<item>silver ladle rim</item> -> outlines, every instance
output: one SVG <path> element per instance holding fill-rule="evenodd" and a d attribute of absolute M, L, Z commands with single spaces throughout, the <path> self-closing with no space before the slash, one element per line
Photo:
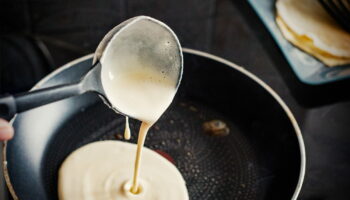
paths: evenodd
<path fill-rule="evenodd" d="M 180 62 L 179 72 L 179 76 L 176 84 L 175 93 L 176 93 L 181 82 L 183 73 L 183 59 L 182 48 L 180 43 L 176 35 L 171 28 L 164 23 L 158 20 L 148 16 L 140 15 L 142 16 L 137 16 L 129 19 L 121 23 L 109 31 L 104 37 L 99 44 L 95 51 L 93 58 L 93 63 L 92 61 L 93 67 L 85 76 L 86 76 L 93 72 L 94 68 L 98 67 L 101 69 L 96 69 L 99 77 L 99 83 L 94 84 L 99 87 L 91 90 L 92 91 L 97 92 L 99 96 L 108 107 L 116 112 L 125 116 L 128 116 L 126 113 L 120 112 L 117 108 L 112 105 L 108 99 L 103 87 L 102 81 L 102 77 L 100 75 L 103 67 L 100 61 L 104 54 L 105 50 L 109 48 L 112 44 L 111 40 L 112 41 L 124 30 L 136 23 L 142 20 L 148 20 L 162 27 L 171 34 L 172 38 L 176 43 L 176 47 L 173 47 L 178 49 Z M 85 77 L 81 78 L 84 79 Z"/>

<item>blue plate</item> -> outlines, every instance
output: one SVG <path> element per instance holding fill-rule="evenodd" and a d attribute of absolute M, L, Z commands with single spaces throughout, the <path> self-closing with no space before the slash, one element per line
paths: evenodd
<path fill-rule="evenodd" d="M 332 67 L 328 67 L 324 64 L 312 56 L 295 47 L 284 38 L 277 25 L 275 21 L 275 0 L 248 0 L 248 1 L 260 18 L 271 34 L 283 53 L 299 80 L 306 84 L 314 85 L 318 85 L 332 82 L 345 79 L 350 77 L 350 64 L 341 66 Z"/>

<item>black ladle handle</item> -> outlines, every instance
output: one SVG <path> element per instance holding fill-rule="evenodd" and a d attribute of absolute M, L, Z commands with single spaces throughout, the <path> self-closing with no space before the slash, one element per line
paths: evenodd
<path fill-rule="evenodd" d="M 51 87 L 13 95 L 8 95 L 0 97 L 0 118 L 5 118 L 3 119 L 9 120 L 17 113 L 18 113 L 37 107 L 57 101 L 83 93 L 83 91 L 80 83 L 75 83 L 77 84 L 72 84 L 62 85 Z"/>

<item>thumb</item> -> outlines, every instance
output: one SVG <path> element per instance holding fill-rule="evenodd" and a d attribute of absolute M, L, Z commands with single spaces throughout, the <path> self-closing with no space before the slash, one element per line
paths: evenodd
<path fill-rule="evenodd" d="M 14 134 L 14 130 L 12 126 L 7 121 L 3 119 L 0 119 L 0 141 L 3 141 L 12 139 L 12 138 Z"/>

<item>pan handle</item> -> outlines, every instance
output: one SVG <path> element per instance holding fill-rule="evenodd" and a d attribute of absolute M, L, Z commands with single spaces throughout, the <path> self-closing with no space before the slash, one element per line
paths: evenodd
<path fill-rule="evenodd" d="M 26 92 L 14 95 L 6 95 L 0 98 L 0 118 L 5 118 L 3 119 L 9 120 L 14 117 L 15 114 L 26 111 L 30 109 L 51 103 L 57 101 L 84 93 L 80 83 L 75 83 L 77 84 L 72 84 L 62 85 Z"/>

